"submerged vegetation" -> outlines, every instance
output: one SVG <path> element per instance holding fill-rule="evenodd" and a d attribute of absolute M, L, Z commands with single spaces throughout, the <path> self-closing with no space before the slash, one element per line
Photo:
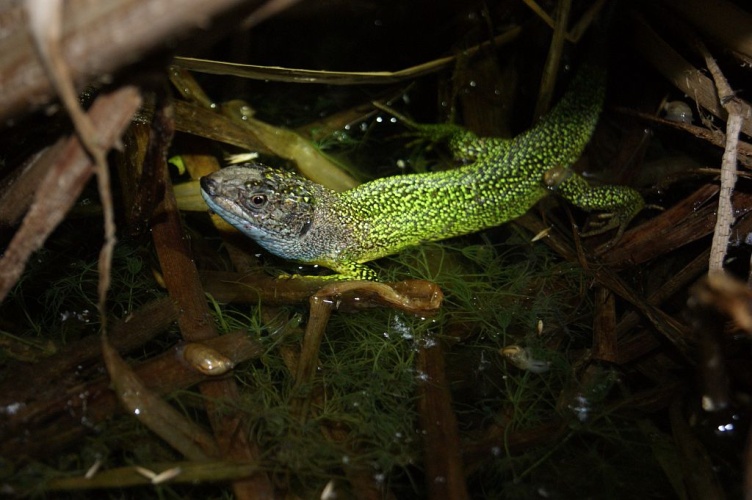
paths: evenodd
<path fill-rule="evenodd" d="M 462 239 L 418 247 L 384 261 L 380 271 L 392 281 L 413 276 L 437 282 L 447 294 L 439 316 L 425 318 L 386 309 L 333 315 L 319 353 L 318 375 L 310 386 L 296 386 L 289 357 L 301 340 L 304 311 L 299 308 L 268 308 L 263 305 L 230 307 L 213 302 L 215 321 L 223 333 L 241 329 L 265 346 L 260 358 L 236 366 L 235 373 L 243 392 L 235 404 L 246 418 L 247 432 L 263 452 L 259 458 L 264 469 L 304 497 L 322 489 L 333 477 L 342 489 L 348 470 L 363 471 L 377 483 L 403 495 L 414 496 L 422 491 L 422 436 L 416 411 L 416 386 L 426 375 L 416 370 L 416 350 L 439 341 L 453 345 L 446 362 L 460 429 L 469 446 L 489 439 L 485 458 L 477 457 L 468 481 L 477 485 L 472 494 L 511 498 L 533 497 L 537 494 L 529 481 L 562 491 L 564 470 L 577 485 L 576 469 L 598 464 L 603 484 L 592 484 L 594 493 L 604 485 L 628 484 L 631 474 L 650 475 L 656 464 L 642 459 L 638 472 L 621 467 L 622 454 L 649 454 L 648 436 L 635 424 L 611 413 L 605 393 L 600 400 L 571 387 L 576 383 L 577 364 L 585 361 L 592 331 L 588 321 L 592 304 L 581 268 L 562 261 L 543 245 L 531 245 L 507 230 L 505 241 L 495 245 L 474 236 L 468 246 Z M 73 311 L 88 311 L 96 299 L 95 258 L 92 253 L 55 268 L 48 265 L 71 257 L 47 250 L 5 303 L 4 318 L 12 310 L 30 320 L 27 329 L 61 347 L 97 331 L 97 325 L 83 319 Z M 65 455 L 18 469 L 16 481 L 29 486 L 28 479 L 84 472 L 94 461 L 109 469 L 129 464 L 176 461 L 180 458 L 132 418 L 125 416 L 97 425 L 97 432 L 79 445 L 78 457 Z M 118 316 L 127 315 L 161 292 L 132 242 L 118 244 L 112 274 L 119 277 L 111 294 Z M 518 344 L 547 365 L 543 373 L 530 372 L 504 360 L 500 349 Z M 520 450 L 506 447 L 504 436 L 540 430 L 549 445 Z M 197 411 L 198 393 L 177 390 L 168 397 L 189 418 L 203 420 Z M 133 359 L 148 359 L 176 340 L 174 333 L 143 347 Z M 65 335 L 65 323 L 72 321 L 88 331 Z M 65 249 L 65 238 L 81 238 L 72 228 L 54 242 Z M 46 282 L 46 291 L 31 295 L 32 282 Z M 611 465 L 602 462 L 604 448 L 615 454 Z M 300 414 L 300 401 L 309 401 L 308 418 Z M 178 487 L 162 486 L 178 495 L 191 491 Z M 579 414 L 573 407 L 576 403 L 592 405 Z M 665 488 L 659 475 L 649 489 Z M 265 312 L 277 316 L 264 326 Z M 33 361 L 44 364 L 44 354 L 39 353 Z M 48 332 L 63 336 L 50 339 Z M 581 492 L 584 485 L 571 486 Z"/>

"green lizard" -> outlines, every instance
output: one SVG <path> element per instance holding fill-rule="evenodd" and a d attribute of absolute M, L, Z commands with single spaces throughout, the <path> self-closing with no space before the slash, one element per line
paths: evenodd
<path fill-rule="evenodd" d="M 585 64 L 558 105 L 531 129 L 512 139 L 481 138 L 456 125 L 417 125 L 417 133 L 430 140 L 446 140 L 454 156 L 470 164 L 450 171 L 402 175 L 378 179 L 343 192 L 337 193 L 294 174 L 255 163 L 225 168 L 201 179 L 202 194 L 209 207 L 229 223 L 273 254 L 303 263 L 325 266 L 338 272 L 337 278 L 376 280 L 377 274 L 364 263 L 399 252 L 407 247 L 479 231 L 517 218 L 550 192 L 555 191 L 575 205 L 587 211 L 601 210 L 606 223 L 583 236 L 618 229 L 614 241 L 621 236 L 625 227 L 644 206 L 643 198 L 633 189 L 622 186 L 592 187 L 570 168 L 582 153 L 597 123 L 605 92 L 605 73 Z"/>

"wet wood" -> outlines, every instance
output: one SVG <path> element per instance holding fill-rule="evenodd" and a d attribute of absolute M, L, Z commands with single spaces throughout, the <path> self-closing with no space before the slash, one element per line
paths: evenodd
<path fill-rule="evenodd" d="M 378 306 L 392 308 L 416 315 L 429 315 L 438 313 L 443 300 L 443 294 L 438 286 L 430 282 L 419 280 L 398 282 L 393 285 L 369 281 L 353 281 L 331 282 L 321 288 L 309 298 L 310 312 L 295 378 L 297 387 L 308 384 L 312 381 L 318 362 L 319 348 L 330 317 L 334 310 L 366 309 Z"/>
<path fill-rule="evenodd" d="M 457 421 L 452 405 L 449 382 L 446 376 L 444 362 L 444 351 L 439 340 L 424 338 L 423 343 L 418 350 L 416 369 L 420 376 L 417 392 L 420 421 L 423 434 L 425 479 L 429 499 L 469 499 L 461 453 L 461 447 Z"/>
<path fill-rule="evenodd" d="M 714 272 L 709 274 L 691 288 L 691 307 L 699 307 L 713 309 L 723 314 L 733 321 L 736 328 L 741 329 L 752 337 L 752 291 L 747 284 L 724 272 Z"/>
<path fill-rule="evenodd" d="M 305 303 L 311 295 L 332 282 L 324 277 L 320 279 L 308 276 L 304 277 L 277 278 L 264 274 L 246 274 L 222 271 L 202 271 L 201 275 L 205 290 L 220 302 L 249 303 L 257 304 L 259 300 L 266 304 L 277 305 Z M 395 295 L 385 295 L 371 292 L 366 288 L 361 290 L 354 288 L 338 291 L 338 310 L 348 312 L 378 307 L 391 307 L 402 304 L 410 311 L 419 314 L 430 314 L 435 313 L 443 297 L 441 290 L 436 284 L 422 280 L 406 280 L 389 284 Z"/>
<path fill-rule="evenodd" d="M 727 49 L 744 54 L 747 58 L 752 59 L 752 39 L 749 35 L 752 27 L 752 14 L 731 2 L 726 0 L 715 0 L 711 8 L 702 0 L 663 0 L 663 3 L 667 4 L 684 18 L 691 22 L 702 32 L 707 34 Z"/>
<path fill-rule="evenodd" d="M 690 498 L 724 500 L 726 496 L 719 480 L 714 471 L 713 460 L 704 445 L 695 435 L 683 413 L 682 403 L 678 400 L 672 404 L 669 412 L 671 429 L 675 444 L 679 453 L 682 473 Z"/>
<path fill-rule="evenodd" d="M 725 135 L 719 130 L 706 128 L 701 126 L 670 120 L 651 114 L 637 111 L 627 108 L 617 107 L 613 109 L 618 112 L 629 116 L 633 116 L 643 121 L 684 131 L 691 135 L 723 149 L 725 142 Z M 752 168 L 752 145 L 748 142 L 740 141 L 738 145 L 738 161 L 747 168 Z M 664 184 L 670 179 L 662 178 L 659 183 Z"/>
<path fill-rule="evenodd" d="M 706 184 L 667 210 L 649 218 L 647 222 L 626 232 L 617 245 L 601 257 L 606 264 L 613 266 L 643 263 L 710 234 L 715 224 L 715 198 L 719 188 L 713 184 Z"/>
<path fill-rule="evenodd" d="M 708 264 L 709 248 L 699 254 L 688 264 L 667 281 L 661 285 L 659 289 L 649 295 L 647 299 L 648 303 L 658 307 L 665 301 L 677 293 L 685 291 L 694 280 L 707 270 Z M 616 327 L 617 335 L 620 337 L 627 335 L 639 322 L 639 314 L 634 311 L 628 311 L 621 319 Z"/>
<path fill-rule="evenodd" d="M 103 357 L 115 392 L 122 405 L 144 425 L 186 458 L 195 461 L 205 460 L 209 458 L 218 458 L 219 452 L 216 442 L 211 435 L 198 425 L 193 423 L 183 414 L 179 412 L 155 393 L 147 388 L 136 374 L 111 346 L 106 335 L 101 335 Z"/>
<path fill-rule="evenodd" d="M 692 339 L 691 332 L 682 324 L 671 316 L 660 309 L 650 304 L 635 290 L 619 277 L 617 273 L 607 266 L 600 266 L 591 268 L 584 254 L 579 255 L 567 244 L 559 238 L 549 238 L 542 240 L 563 257 L 568 260 L 579 264 L 591 273 L 593 278 L 599 283 L 629 302 L 647 319 L 658 332 L 669 340 L 679 351 L 687 361 L 692 362 L 693 358 Z M 515 223 L 527 229 L 533 234 L 538 234 L 548 227 L 529 213 L 515 220 Z"/>
<path fill-rule="evenodd" d="M 26 407 L 32 402 L 39 402 L 56 398 L 70 387 L 85 383 L 90 366 L 101 361 L 101 348 L 99 336 L 90 336 L 61 348 L 59 352 L 39 363 L 13 363 L 6 368 L 14 375 L 0 383 L 0 407 L 19 405 Z M 177 319 L 177 310 L 171 300 L 165 297 L 148 303 L 127 316 L 112 324 L 110 331 L 112 345 L 121 353 L 127 353 L 141 346 L 167 329 Z M 18 384 L 17 380 L 24 380 L 25 384 Z"/>
<path fill-rule="evenodd" d="M 200 32 L 201 28 L 216 27 L 211 21 L 220 22 L 219 15 L 239 6 L 247 13 L 262 1 L 249 2 L 241 0 L 215 0 L 211 2 L 200 0 L 103 0 L 96 2 L 85 0 L 68 0 L 64 6 L 61 51 L 78 91 L 96 79 L 108 77 L 125 65 L 134 63 L 159 48 L 166 48 L 170 41 Z M 4 121 L 31 111 L 51 101 L 54 96 L 53 89 L 36 54 L 28 33 L 26 16 L 23 10 L 23 2 L 5 2 L 4 10 L 0 11 L 0 30 L 4 35 L 0 41 L 0 74 L 3 78 L 3 84 L 0 88 L 0 120 Z"/>
<path fill-rule="evenodd" d="M 595 318 L 593 332 L 593 339 L 592 358 L 595 360 L 616 363 L 619 358 L 616 328 L 615 296 L 611 291 L 600 286 L 596 291 L 595 300 Z"/>
<path fill-rule="evenodd" d="M 110 386 L 109 378 L 100 377 L 92 381 L 80 381 L 74 386 L 57 387 L 42 399 L 25 403 L 12 415 L 12 419 L 6 419 L 0 427 L 0 452 L 3 456 L 19 458 L 23 457 L 40 458 L 55 452 L 96 430 L 98 424 L 123 410 Z M 210 378 L 188 365 L 182 358 L 179 345 L 135 367 L 135 374 L 153 392 L 163 396 L 181 389 L 188 388 Z M 207 345 L 231 359 L 235 364 L 259 356 L 263 349 L 243 331 L 204 341 Z"/>
<path fill-rule="evenodd" d="M 255 463 L 216 461 L 191 462 L 184 461 L 165 464 L 149 464 L 150 468 L 157 473 L 173 469 L 179 469 L 179 474 L 168 482 L 171 484 L 184 484 L 193 485 L 197 484 L 225 482 L 249 477 L 260 470 L 260 466 Z M 51 490 L 64 491 L 124 488 L 138 486 L 154 487 L 154 483 L 147 477 L 140 473 L 135 466 L 102 470 L 92 477 L 88 478 L 81 476 L 55 478 L 45 485 Z"/>
<path fill-rule="evenodd" d="M 709 111 L 715 116 L 725 121 L 727 117 L 727 113 L 720 104 L 713 81 L 691 64 L 662 38 L 642 16 L 635 16 L 633 22 L 633 43 L 635 47 L 647 61 L 651 63 L 656 69 L 678 89 L 689 96 L 705 109 Z M 748 103 L 742 103 L 743 113 L 746 118 L 742 125 L 742 131 L 749 136 L 752 135 L 752 111 Z"/>
<path fill-rule="evenodd" d="M 34 199 L 34 193 L 46 174 L 52 167 L 66 143 L 65 139 L 61 138 L 53 145 L 33 154 L 20 166 L 5 179 L 0 187 L 0 226 L 11 226 L 17 224 L 26 212 Z"/>
<path fill-rule="evenodd" d="M 261 153 L 269 153 L 281 158 L 295 161 L 301 173 L 311 180 L 336 191 L 343 191 L 358 185 L 358 182 L 310 141 L 293 130 L 268 124 L 254 117 L 254 111 L 246 102 L 239 100 L 230 101 L 219 107 L 220 113 L 212 117 L 198 109 L 212 107 L 211 101 L 188 71 L 172 68 L 170 75 L 174 85 L 179 88 L 196 103 L 180 113 L 180 120 L 189 120 L 178 126 L 192 129 L 194 134 L 204 136 L 206 130 L 213 130 L 216 137 L 225 136 L 230 140 L 246 142 L 245 149 Z M 194 121 L 200 114 L 205 120 Z M 190 111 L 193 116 L 182 113 Z"/>
<path fill-rule="evenodd" d="M 244 149 L 256 151 L 267 154 L 271 153 L 261 140 L 255 137 L 252 131 L 247 128 L 236 123 L 228 117 L 222 115 L 213 110 L 204 108 L 196 104 L 183 101 L 175 101 L 175 113 L 176 129 L 179 131 L 236 146 Z"/>
<path fill-rule="evenodd" d="M 164 186 L 163 197 L 152 219 L 152 233 L 164 279 L 169 293 L 179 308 L 178 324 L 184 339 L 191 342 L 206 341 L 216 337 L 217 333 L 188 243 L 182 227 L 182 222 L 170 183 L 166 162 L 162 159 L 159 165 L 150 166 L 160 170 Z M 227 403 L 237 399 L 241 395 L 233 378 L 203 382 L 199 387 L 205 398 L 205 406 L 223 457 L 241 461 L 255 461 L 261 452 L 250 442 L 244 422 L 246 417 L 237 410 L 233 411 L 228 410 Z M 267 476 L 260 473 L 249 479 L 232 484 L 238 498 L 274 498 L 274 488 Z"/>
<path fill-rule="evenodd" d="M 688 301 L 692 327 L 696 336 L 699 340 L 697 352 L 698 361 L 700 394 L 702 409 L 707 412 L 713 412 L 723 410 L 729 407 L 731 403 L 731 390 L 724 352 L 724 325 L 727 317 L 722 313 L 723 309 L 714 306 L 713 302 L 721 299 L 722 293 L 713 300 L 707 296 L 716 294 L 714 289 L 707 287 L 706 281 L 704 286 L 700 285 L 693 287 L 692 292 Z M 747 303 L 750 294 L 746 286 L 738 284 L 747 293 L 733 293 L 737 299 Z M 715 277 L 724 276 L 722 272 L 712 271 L 710 275 Z M 737 287 L 728 287 L 732 289 Z"/>
<path fill-rule="evenodd" d="M 568 430 L 568 425 L 556 417 L 551 420 L 530 428 L 519 430 L 510 430 L 498 425 L 491 425 L 485 430 L 486 434 L 482 439 L 463 442 L 462 450 L 465 466 L 469 471 L 490 459 L 488 458 L 502 455 L 506 456 L 520 454 L 536 446 L 559 441 L 564 437 Z"/>
<path fill-rule="evenodd" d="M 143 156 L 142 161 L 131 166 L 135 177 L 130 184 L 129 194 L 130 202 L 127 212 L 127 219 L 130 233 L 135 236 L 142 235 L 148 230 L 150 219 L 165 189 L 160 169 L 153 167 L 165 161 L 175 132 L 174 125 L 174 106 L 165 80 L 153 93 L 156 105 L 149 128 L 145 130 L 141 126 L 134 134 L 137 144 L 143 144 Z M 139 137 L 147 133 L 147 137 Z"/>
<path fill-rule="evenodd" d="M 21 225 L 0 260 L 0 302 L 4 299 L 11 288 L 18 280 L 30 255 L 42 246 L 49 235 L 63 219 L 75 202 L 94 171 L 92 162 L 77 137 L 71 137 L 63 148 L 59 150 L 55 149 L 56 157 L 36 191 L 34 200 Z M 142 101 L 136 87 L 126 86 L 97 98 L 88 114 L 100 132 L 100 140 L 109 147 L 113 146 L 119 139 Z"/>

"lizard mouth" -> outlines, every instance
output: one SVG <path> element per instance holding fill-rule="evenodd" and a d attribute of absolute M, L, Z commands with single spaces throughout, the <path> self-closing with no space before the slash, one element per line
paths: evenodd
<path fill-rule="evenodd" d="M 201 177 L 199 182 L 202 190 L 208 195 L 213 197 L 216 196 L 217 191 L 220 185 L 218 181 L 207 176 L 203 176 L 205 177 Z"/>
<path fill-rule="evenodd" d="M 250 229 L 248 222 L 238 215 L 241 211 L 240 205 L 227 197 L 222 191 L 222 183 L 221 181 L 205 176 L 200 179 L 201 193 L 210 211 L 218 215 L 226 220 L 231 224 L 242 231 L 241 228 Z"/>

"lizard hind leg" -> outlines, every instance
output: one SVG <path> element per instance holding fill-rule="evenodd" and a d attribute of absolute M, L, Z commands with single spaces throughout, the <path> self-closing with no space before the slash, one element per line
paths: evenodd
<path fill-rule="evenodd" d="M 547 188 L 558 193 L 571 203 L 589 212 L 602 211 L 597 217 L 601 221 L 591 224 L 591 229 L 581 233 L 581 237 L 589 237 L 602 234 L 613 229 L 617 230 L 613 238 L 608 242 L 598 249 L 598 254 L 611 247 L 621 239 L 626 228 L 635 216 L 646 207 L 645 203 L 641 195 L 635 190 L 626 186 L 609 185 L 603 186 L 591 186 L 583 177 L 569 169 L 559 166 L 551 168 L 545 173 L 543 181 Z"/>

